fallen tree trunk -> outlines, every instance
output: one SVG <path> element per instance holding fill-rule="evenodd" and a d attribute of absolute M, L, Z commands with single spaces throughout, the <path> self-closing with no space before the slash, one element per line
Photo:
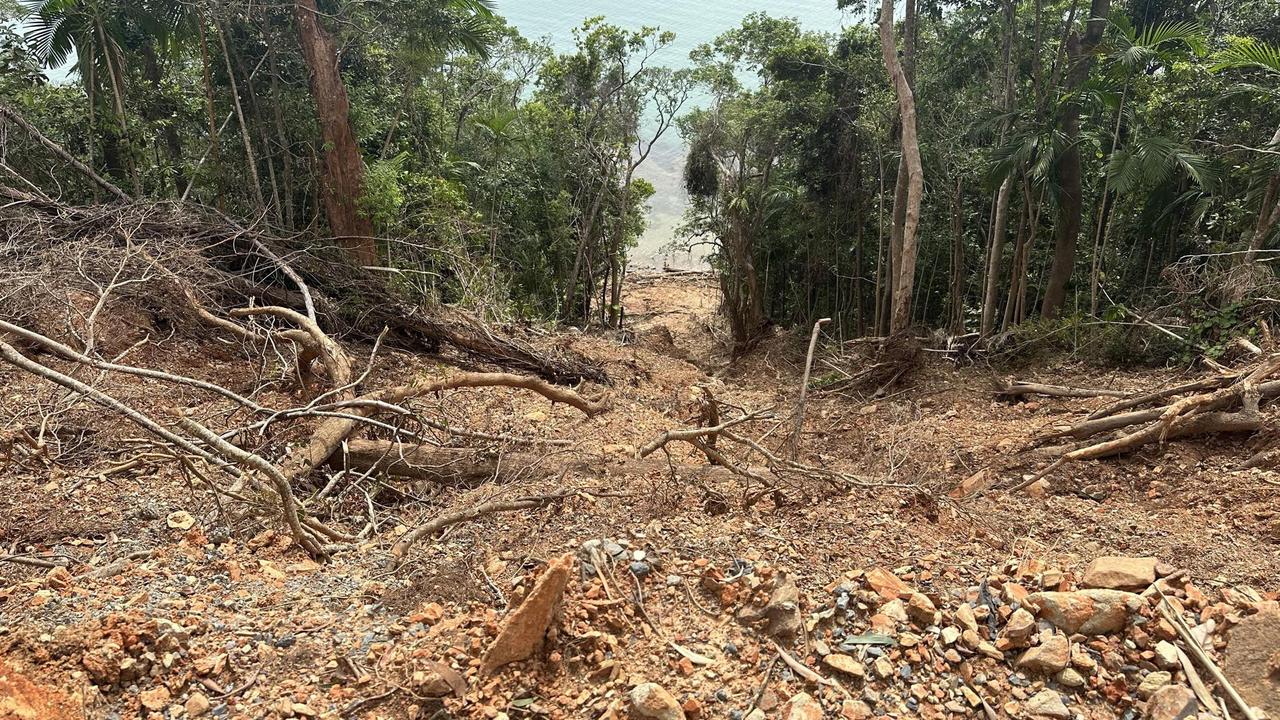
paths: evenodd
<path fill-rule="evenodd" d="M 1144 423 L 1153 422 L 1160 419 L 1168 411 L 1169 405 L 1086 420 L 1071 426 L 1057 430 L 1045 436 L 1047 438 L 1071 437 L 1080 440 L 1102 433 Z M 1256 390 L 1261 400 L 1269 400 L 1280 396 L 1280 381 L 1269 381 L 1256 386 Z M 1214 411 L 1226 409 L 1240 402 L 1239 396 L 1229 396 L 1216 399 L 1204 407 L 1204 411 Z"/>
<path fill-rule="evenodd" d="M 1089 398 L 1096 397 L 1124 397 L 1129 394 L 1120 390 L 1083 388 L 1018 381 L 1010 378 L 1005 380 L 996 388 L 995 393 L 998 397 L 1013 398 L 1031 394 L 1035 394 L 1053 397 Z"/>
<path fill-rule="evenodd" d="M 548 459 L 548 454 L 524 452 L 479 453 L 474 450 L 415 445 L 386 440 L 353 439 L 347 442 L 345 452 L 333 455 L 331 466 L 357 473 L 381 472 L 392 476 L 432 482 L 473 484 L 491 480 L 544 464 Z M 620 458 L 578 454 L 557 459 L 557 467 L 596 477 L 615 476 L 629 477 L 674 472 L 687 478 L 700 480 L 731 479 L 736 475 L 727 468 L 714 465 L 693 465 L 668 462 L 665 458 Z"/>

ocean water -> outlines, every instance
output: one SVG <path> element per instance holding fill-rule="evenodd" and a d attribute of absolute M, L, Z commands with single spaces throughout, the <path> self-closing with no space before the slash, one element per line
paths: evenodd
<path fill-rule="evenodd" d="M 612 24 L 631 29 L 652 25 L 676 33 L 675 41 L 656 56 L 655 63 L 677 68 L 689 66 L 689 51 L 740 24 L 745 15 L 762 10 L 773 16 L 796 18 L 806 29 L 834 33 L 846 25 L 859 19 L 836 8 L 836 0 L 775 0 L 771 2 L 741 0 L 498 0 L 496 10 L 525 36 L 549 41 L 556 51 L 573 51 L 572 30 L 589 17 L 603 16 Z M 675 127 L 666 133 L 637 173 L 654 185 L 656 193 L 651 200 L 648 226 L 632 256 L 632 265 L 659 266 L 665 263 L 683 267 L 699 265 L 705 252 L 668 254 L 663 250 L 673 239 L 687 202 L 682 185 L 684 146 Z M 685 109 L 698 105 L 700 98 L 694 97 Z"/>

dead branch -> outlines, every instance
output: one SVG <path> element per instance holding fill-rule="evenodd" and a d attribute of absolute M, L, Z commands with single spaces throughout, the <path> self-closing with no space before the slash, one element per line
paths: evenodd
<path fill-rule="evenodd" d="M 564 491 L 548 495 L 524 497 L 511 500 L 487 502 L 459 512 L 440 516 L 409 531 L 393 546 L 388 564 L 394 568 L 405 555 L 411 546 L 419 540 L 450 526 L 475 519 L 490 514 L 501 512 L 512 512 L 539 508 L 578 494 L 578 491 Z"/>
<path fill-rule="evenodd" d="M 799 446 L 805 418 L 805 405 L 816 344 L 823 325 L 830 322 L 831 318 L 821 318 L 814 323 L 812 330 L 806 356 L 805 367 L 799 389 L 799 395 L 795 412 L 794 428 L 789 441 L 789 453 L 792 460 L 798 458 Z"/>
<path fill-rule="evenodd" d="M 322 558 L 327 555 L 322 546 L 304 531 L 299 506 L 288 481 L 277 467 L 260 456 L 231 444 L 204 426 L 188 417 L 182 417 L 179 421 L 183 428 L 195 435 L 226 457 L 239 464 L 259 472 L 267 477 L 279 498 L 284 518 L 296 542 L 314 557 Z"/>
<path fill-rule="evenodd" d="M 1127 398 L 1091 413 L 1087 418 L 1091 420 L 1103 418 L 1140 406 L 1186 393 L 1219 388 L 1236 381 L 1240 376 L 1234 374 L 1212 377 Z"/>
<path fill-rule="evenodd" d="M 38 143 L 118 199 L 127 202 L 132 201 L 132 197 L 115 185 L 105 179 L 66 150 L 62 146 L 50 139 L 32 125 L 18 112 L 5 104 L 0 103 L 0 117 L 9 121 L 20 127 Z"/>
<path fill-rule="evenodd" d="M 1150 443 L 1194 435 L 1236 432 L 1254 432 L 1263 426 L 1263 417 L 1259 409 L 1259 393 L 1255 387 L 1242 397 L 1243 409 L 1237 412 L 1212 411 L 1183 417 L 1180 421 L 1166 424 L 1159 417 L 1141 429 L 1110 440 L 1076 449 L 1066 453 L 1043 470 L 1012 488 L 1018 490 L 1032 485 L 1063 465 L 1074 461 L 1094 459 L 1125 453 Z"/>
<path fill-rule="evenodd" d="M 710 427 L 686 428 L 671 429 L 663 432 L 637 451 L 636 458 L 642 458 L 646 457 L 672 441 L 682 440 L 686 441 L 711 436 L 705 444 L 713 447 L 710 440 L 725 430 L 743 423 L 772 417 L 771 407 Z"/>
<path fill-rule="evenodd" d="M 1087 388 L 1083 388 L 1019 381 L 1012 378 L 1006 378 L 997 387 L 995 391 L 996 397 L 1012 398 L 1030 394 L 1035 394 L 1053 397 L 1087 398 L 1096 397 L 1125 397 L 1128 393 L 1118 390 Z"/>

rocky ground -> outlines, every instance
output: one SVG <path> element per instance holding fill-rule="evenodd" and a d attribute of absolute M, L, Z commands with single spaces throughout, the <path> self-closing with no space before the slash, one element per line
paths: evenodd
<path fill-rule="evenodd" d="M 632 329 L 625 335 L 577 334 L 552 338 L 599 359 L 614 380 L 611 411 L 592 418 L 513 390 L 456 391 L 437 400 L 450 421 L 476 430 L 572 440 L 539 450 L 539 461 L 481 485 L 455 488 L 370 482 L 339 491 L 334 510 L 373 514 L 377 531 L 322 565 L 311 560 L 281 531 L 221 507 L 177 468 L 148 457 L 136 431 L 8 369 L 0 370 L 5 432 L 51 416 L 63 430 L 44 457 L 6 455 L 0 482 L 0 533 L 8 549 L 0 571 L 0 718 L 689 718 L 1100 718 L 1280 717 L 1280 530 L 1269 473 L 1231 470 L 1248 452 L 1245 439 L 1174 442 L 1126 457 L 1065 467 L 1029 493 L 1000 491 L 1037 467 L 1034 433 L 1097 409 L 1100 399 L 1050 399 L 1011 404 L 992 398 L 993 369 L 931 361 L 878 398 L 850 389 L 811 393 L 799 455 L 810 466 L 837 469 L 887 486 L 834 489 L 824 482 L 793 482 L 748 504 L 752 482 L 739 476 L 685 472 L 706 462 L 691 447 L 670 445 L 672 469 L 628 461 L 650 438 L 693 421 L 705 389 L 730 408 L 792 407 L 807 340 L 780 333 L 734 364 L 722 355 L 712 279 L 686 275 L 640 279 L 626 301 Z M 394 539 L 424 520 L 490 501 L 568 489 L 579 491 L 548 508 L 477 517 L 414 547 L 405 564 L 387 566 Z M 233 353 L 176 342 L 142 350 L 136 361 L 232 382 L 245 363 Z M 1111 373 L 1067 364 L 1021 369 L 1021 376 L 1132 390 L 1158 383 L 1170 372 Z M 372 383 L 439 370 L 423 358 L 390 351 L 380 355 Z M 753 434 L 775 448 L 790 425 L 776 421 L 751 425 Z M 119 394 L 176 407 L 189 399 L 121 386 Z M 859 360 L 828 355 L 815 374 Z M 571 457 L 588 458 L 587 467 L 559 473 Z"/>

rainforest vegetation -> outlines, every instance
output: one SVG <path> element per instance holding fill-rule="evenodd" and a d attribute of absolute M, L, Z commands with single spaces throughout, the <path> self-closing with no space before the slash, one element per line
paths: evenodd
<path fill-rule="evenodd" d="M 848 4 L 846 27 L 817 29 L 758 11 L 684 59 L 666 54 L 674 28 L 614 26 L 605 17 L 584 20 L 567 52 L 555 52 L 545 39 L 521 37 L 486 0 L 308 1 L 253 6 L 223 0 L 26 0 L 0 6 L 0 100 L 4 107 L 4 183 L 73 205 L 118 200 L 48 148 L 60 147 L 132 200 L 200 204 L 248 223 L 326 244 L 418 301 L 465 305 L 487 316 L 622 326 L 629 251 L 644 228 L 653 187 L 639 175 L 657 140 L 679 134 L 686 146 L 687 213 L 672 245 L 704 252 L 719 274 L 733 339 L 745 348 L 769 325 L 805 325 L 829 316 L 841 337 L 931 329 L 989 339 L 1034 326 L 1038 331 L 1097 322 L 1111 333 L 1174 347 L 1211 349 L 1265 290 L 1280 217 L 1280 14 L 1268 0 L 1173 2 L 1166 0 L 1016 0 Z"/>

